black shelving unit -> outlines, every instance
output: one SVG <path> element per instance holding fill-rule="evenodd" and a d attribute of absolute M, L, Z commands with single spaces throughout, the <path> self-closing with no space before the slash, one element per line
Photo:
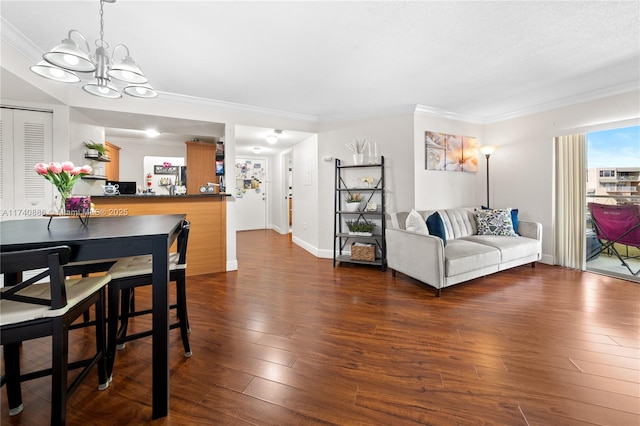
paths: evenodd
<path fill-rule="evenodd" d="M 373 164 L 351 165 L 343 165 L 340 159 L 335 159 L 335 191 L 334 220 L 334 241 L 333 264 L 334 268 L 340 262 L 381 266 L 382 271 L 386 271 L 386 254 L 385 231 L 386 227 L 385 214 L 385 182 L 384 157 L 382 156 L 379 163 Z M 355 242 L 373 244 L 375 248 L 375 261 L 370 261 L 352 259 L 350 252 L 351 244 Z M 345 220 L 359 220 L 372 222 L 376 225 L 372 236 L 354 235 L 350 234 Z M 345 197 L 349 194 L 361 193 L 364 200 L 357 211 L 347 211 Z M 370 169 L 374 182 L 368 186 L 361 183 L 362 173 L 357 173 L 361 170 Z M 351 177 L 356 177 L 359 181 L 357 186 L 348 187 L 347 180 Z M 377 205 L 377 210 L 367 211 L 365 206 L 374 201 Z"/>

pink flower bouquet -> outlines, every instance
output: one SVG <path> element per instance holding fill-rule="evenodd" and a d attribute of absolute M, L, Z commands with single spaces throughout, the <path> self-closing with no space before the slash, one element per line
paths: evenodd
<path fill-rule="evenodd" d="M 92 168 L 88 165 L 77 167 L 70 161 L 66 161 L 61 163 L 56 162 L 52 162 L 48 164 L 40 163 L 35 165 L 35 171 L 40 175 L 52 183 L 57 189 L 61 196 L 60 207 L 64 211 L 66 200 L 69 196 L 74 185 L 79 178 L 92 172 Z"/>

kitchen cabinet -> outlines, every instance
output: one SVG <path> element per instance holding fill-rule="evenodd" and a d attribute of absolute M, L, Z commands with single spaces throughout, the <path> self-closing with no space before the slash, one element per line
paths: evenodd
<path fill-rule="evenodd" d="M 187 149 L 186 163 L 187 171 L 187 194 L 200 194 L 199 188 L 208 183 L 219 183 L 216 173 L 216 144 L 211 143 L 193 142 L 185 142 Z"/>
<path fill-rule="evenodd" d="M 105 175 L 108 181 L 119 181 L 119 152 L 121 148 L 107 141 L 103 144 L 108 148 L 108 154 L 111 161 L 105 164 Z"/>

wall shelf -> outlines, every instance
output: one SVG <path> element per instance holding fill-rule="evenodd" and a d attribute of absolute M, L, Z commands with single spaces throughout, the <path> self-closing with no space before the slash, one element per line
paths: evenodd
<path fill-rule="evenodd" d="M 98 156 L 91 156 L 87 154 L 85 154 L 84 157 L 86 159 L 99 162 L 111 162 L 111 161 L 108 157 Z"/>

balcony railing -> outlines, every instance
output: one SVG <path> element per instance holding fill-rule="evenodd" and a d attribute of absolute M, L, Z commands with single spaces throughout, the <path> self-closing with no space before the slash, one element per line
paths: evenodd
<path fill-rule="evenodd" d="M 586 198 L 587 202 L 594 202 L 602 204 L 616 205 L 629 204 L 640 205 L 640 195 L 602 195 L 586 194 Z"/>

